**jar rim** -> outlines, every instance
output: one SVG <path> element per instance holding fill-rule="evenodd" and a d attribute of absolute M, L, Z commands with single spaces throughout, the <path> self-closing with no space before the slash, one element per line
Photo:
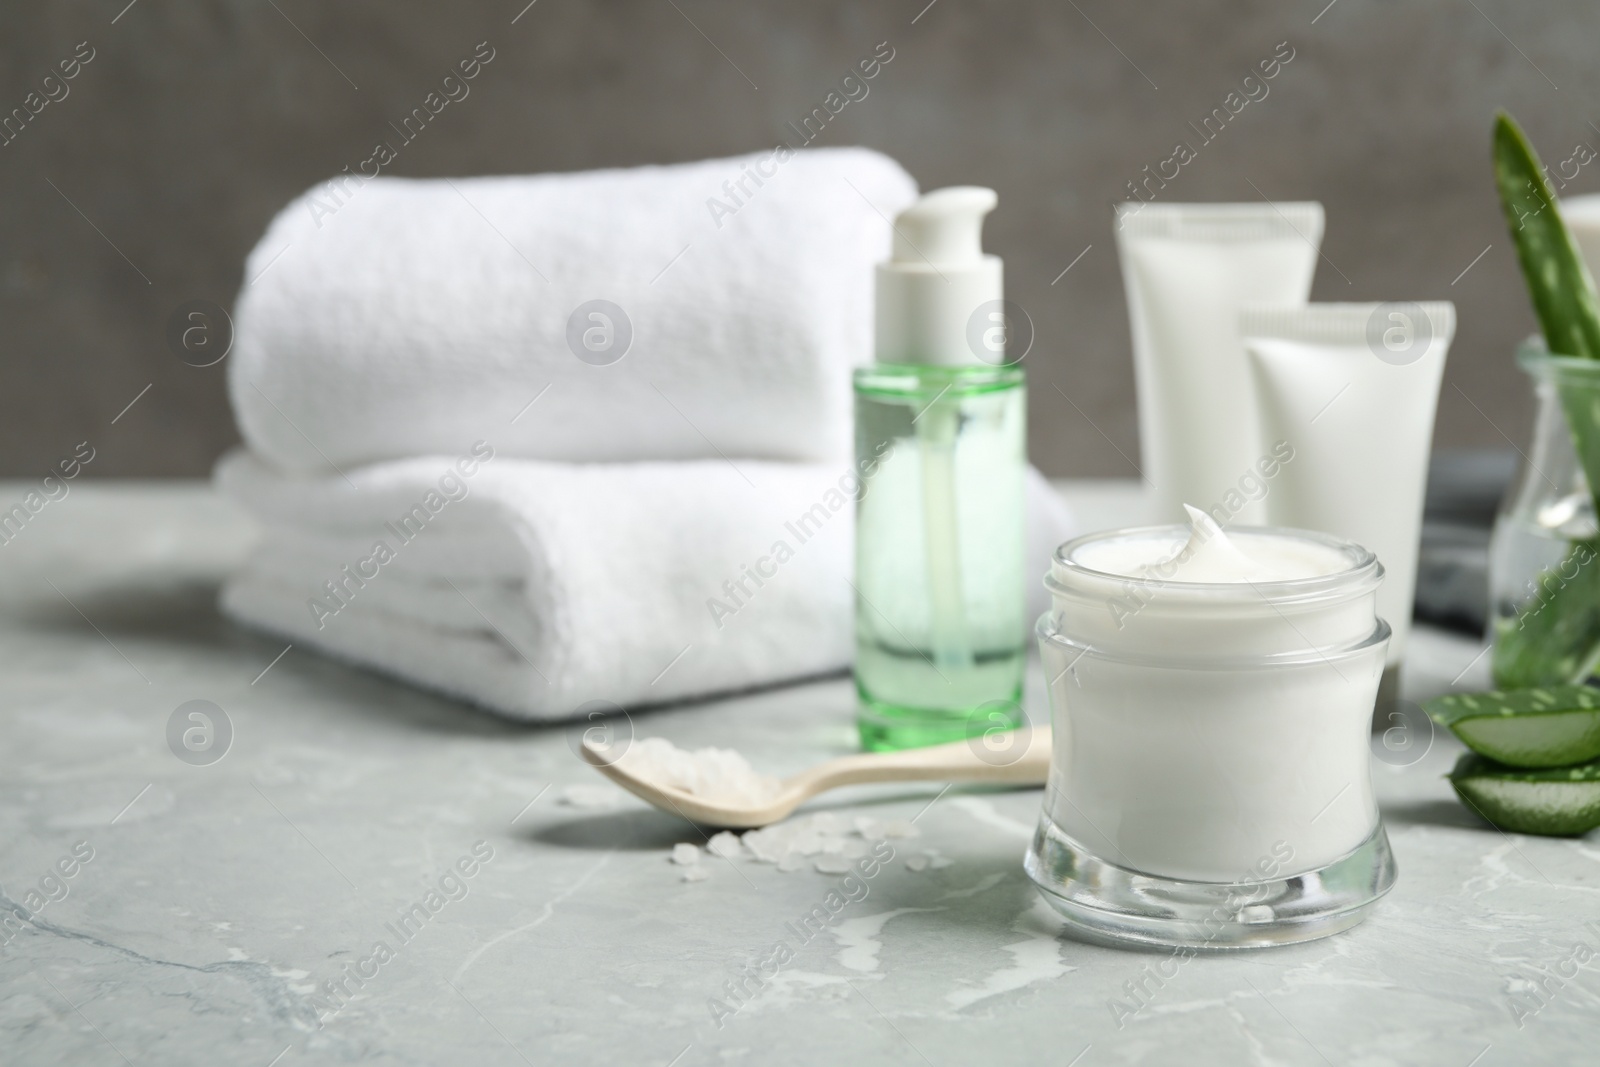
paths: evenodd
<path fill-rule="evenodd" d="M 1531 376 L 1543 380 L 1582 384 L 1600 385 L 1600 359 L 1551 353 L 1542 335 L 1534 333 L 1519 344 L 1516 354 L 1517 364 Z"/>
<path fill-rule="evenodd" d="M 1338 668 L 1336 664 L 1369 654 L 1374 647 L 1385 645 L 1392 636 L 1392 627 L 1381 617 L 1375 619 L 1374 627 L 1366 636 L 1344 645 L 1321 647 L 1313 645 L 1258 655 L 1221 656 L 1210 653 L 1200 656 L 1187 656 L 1167 650 L 1157 653 L 1104 648 L 1069 636 L 1061 630 L 1053 612 L 1046 612 L 1035 623 L 1035 634 L 1039 641 L 1077 651 L 1077 655 L 1069 666 L 1084 658 L 1116 661 L 1149 667 L 1179 670 L 1206 670 L 1229 671 L 1300 667 L 1320 663 Z"/>
<path fill-rule="evenodd" d="M 1272 581 L 1225 583 L 1184 581 L 1122 574 L 1093 568 L 1072 557 L 1085 545 L 1114 538 L 1157 537 L 1182 544 L 1188 537 L 1190 528 L 1180 523 L 1119 528 L 1085 534 L 1061 544 L 1054 553 L 1051 570 L 1044 583 L 1051 592 L 1072 595 L 1080 590 L 1068 588 L 1061 577 L 1086 580 L 1089 585 L 1110 584 L 1124 588 L 1130 584 L 1159 587 L 1165 593 L 1207 598 L 1237 596 L 1242 588 L 1249 588 L 1270 604 L 1288 604 L 1319 600 L 1342 593 L 1355 594 L 1382 580 L 1384 569 L 1373 552 L 1358 543 L 1323 532 L 1289 527 L 1267 526 L 1222 526 L 1224 534 L 1255 536 L 1281 536 L 1316 543 L 1343 553 L 1350 562 L 1348 568 L 1325 575 Z"/>

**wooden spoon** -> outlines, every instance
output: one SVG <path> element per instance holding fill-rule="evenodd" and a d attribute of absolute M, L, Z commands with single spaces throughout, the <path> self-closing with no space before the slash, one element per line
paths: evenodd
<path fill-rule="evenodd" d="M 584 740 L 581 751 L 584 759 L 617 784 L 652 805 L 703 825 L 728 828 L 762 827 L 785 818 L 806 800 L 826 791 L 848 785 L 908 781 L 976 782 L 1024 786 L 1045 784 L 1053 745 L 1050 727 L 1024 727 L 1003 736 L 1007 742 L 996 747 L 993 734 L 930 747 L 893 752 L 852 755 L 826 761 L 783 780 L 775 797 L 765 805 L 753 806 L 721 803 L 629 773 L 609 748 Z"/>

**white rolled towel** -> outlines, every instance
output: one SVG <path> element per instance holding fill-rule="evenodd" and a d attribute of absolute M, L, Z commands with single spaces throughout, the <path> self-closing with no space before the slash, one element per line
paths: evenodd
<path fill-rule="evenodd" d="M 791 150 L 784 148 L 731 159 L 571 174 L 431 180 L 344 178 L 315 187 L 282 210 L 250 256 L 236 310 L 229 388 L 240 431 L 251 450 L 286 471 L 319 471 L 408 456 L 450 453 L 462 441 L 490 437 L 503 457 L 575 461 L 752 458 L 837 462 L 849 456 L 851 368 L 871 359 L 873 266 L 890 251 L 890 219 L 916 197 L 915 182 L 883 154 L 859 148 Z"/>
<path fill-rule="evenodd" d="M 225 457 L 216 471 L 219 485 L 261 520 L 263 537 L 245 568 L 226 583 L 223 610 L 242 623 L 520 719 L 569 718 L 598 700 L 630 707 L 773 684 L 844 669 L 853 659 L 850 464 L 788 464 L 752 460 L 580 465 L 506 459 L 482 443 L 456 456 L 425 457 L 347 469 L 346 476 L 286 477 L 242 450 Z M 1029 567 L 1042 576 L 1053 546 L 1071 534 L 1064 511 L 1042 479 L 1030 479 Z"/>

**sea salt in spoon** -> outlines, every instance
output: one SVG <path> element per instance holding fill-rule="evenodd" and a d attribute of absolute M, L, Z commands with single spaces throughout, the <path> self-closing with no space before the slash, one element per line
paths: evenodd
<path fill-rule="evenodd" d="M 868 753 L 831 759 L 778 782 L 776 791 L 759 803 L 701 795 L 641 775 L 626 759 L 626 750 L 620 753 L 586 739 L 580 749 L 584 759 L 617 784 L 652 805 L 704 825 L 728 828 L 762 827 L 783 819 L 808 799 L 832 789 L 850 785 L 907 781 L 975 782 L 1023 786 L 1045 784 L 1053 742 L 1050 728 L 1025 728 L 1003 735 L 990 734 L 936 746 L 888 753 Z"/>

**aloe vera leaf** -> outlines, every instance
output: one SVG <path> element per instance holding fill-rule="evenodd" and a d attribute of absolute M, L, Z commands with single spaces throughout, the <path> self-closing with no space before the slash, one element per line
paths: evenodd
<path fill-rule="evenodd" d="M 1493 137 L 1494 172 L 1503 207 L 1529 292 L 1549 350 L 1556 354 L 1600 359 L 1600 304 L 1593 281 L 1559 213 L 1557 201 L 1533 149 L 1513 119 L 1503 111 L 1496 115 Z M 1568 579 L 1565 572 L 1579 553 L 1593 553 L 1593 546 L 1575 543 L 1573 553 L 1558 567 L 1539 576 L 1539 596 L 1515 619 L 1497 624 L 1493 668 L 1496 686 L 1510 688 L 1582 682 L 1600 657 L 1600 580 L 1592 573 Z M 1591 485 L 1600 490 L 1600 408 L 1593 390 L 1562 388 L 1559 393 L 1577 455 Z M 1590 565 L 1580 571 L 1600 570 Z"/>
<path fill-rule="evenodd" d="M 1515 832 L 1559 836 L 1576 836 L 1600 825 L 1600 760 L 1567 767 L 1532 770 L 1510 768 L 1477 754 L 1463 754 L 1448 777 L 1453 787 L 1466 805 L 1498 828 Z"/>
<path fill-rule="evenodd" d="M 1494 170 L 1502 205 L 1528 288 L 1547 345 L 1552 353 L 1600 359 L 1600 301 L 1596 295 L 1595 285 L 1559 212 L 1556 197 L 1531 146 L 1514 120 L 1503 110 L 1496 115 L 1493 137 Z"/>
<path fill-rule="evenodd" d="M 1600 389 L 1578 382 L 1558 384 L 1557 390 L 1576 455 L 1593 492 L 1600 488 Z"/>
<path fill-rule="evenodd" d="M 1546 688 L 1447 695 L 1432 699 L 1423 706 L 1434 721 L 1452 730 L 1470 748 L 1501 763 L 1522 768 L 1545 768 L 1585 762 L 1600 757 L 1600 689 L 1587 686 L 1563 686 Z"/>
<path fill-rule="evenodd" d="M 1491 671 L 1496 689 L 1506 690 L 1576 684 L 1586 681 L 1600 655 L 1600 542 L 1575 541 L 1565 560 L 1537 576 L 1535 592 L 1516 617 L 1497 621 Z"/>

